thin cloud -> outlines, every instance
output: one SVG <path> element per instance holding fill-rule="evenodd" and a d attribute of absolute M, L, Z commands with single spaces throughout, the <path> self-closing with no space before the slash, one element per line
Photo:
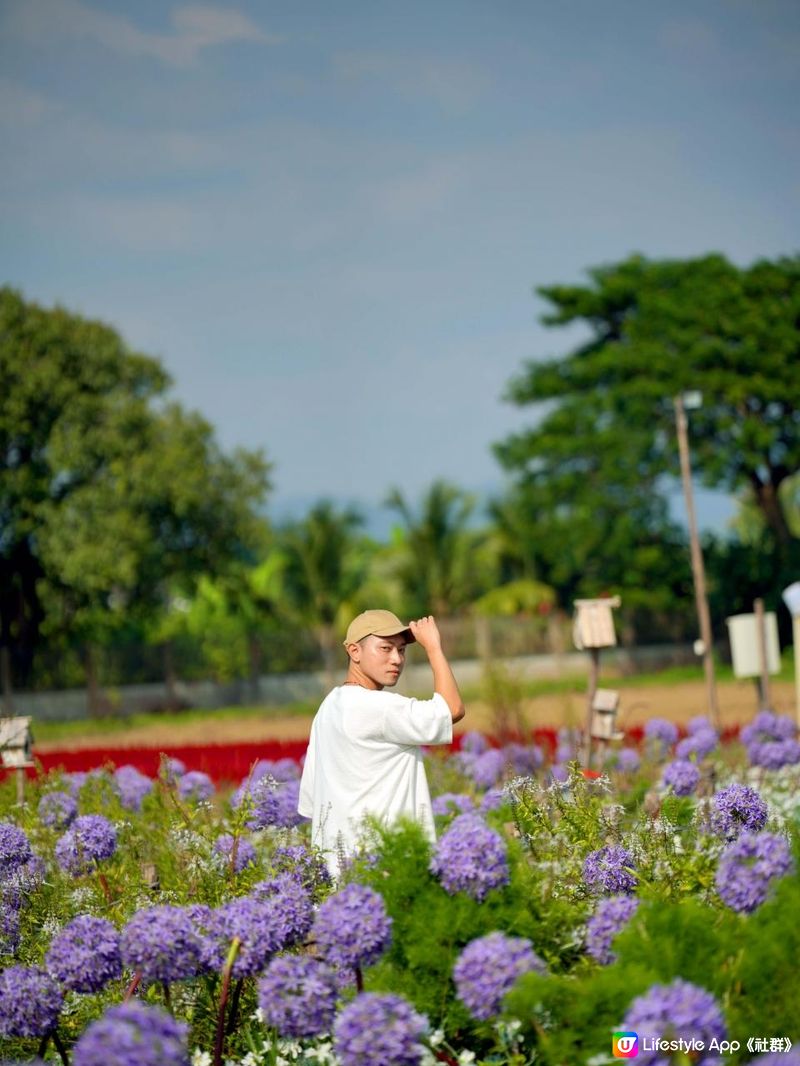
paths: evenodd
<path fill-rule="evenodd" d="M 38 126 L 52 116 L 59 115 L 63 108 L 59 103 L 16 82 L 0 77 L 0 126 L 5 128 L 24 129 Z"/>
<path fill-rule="evenodd" d="M 5 33 L 28 40 L 61 39 L 87 40 L 124 55 L 150 57 L 170 66 L 187 66 L 196 62 L 202 51 L 208 48 L 243 42 L 264 45 L 280 44 L 281 38 L 265 33 L 246 15 L 235 10 L 205 5 L 186 5 L 174 9 L 171 14 L 172 33 L 156 33 L 144 31 L 123 15 L 102 11 L 75 0 L 23 0 L 6 9 Z"/>

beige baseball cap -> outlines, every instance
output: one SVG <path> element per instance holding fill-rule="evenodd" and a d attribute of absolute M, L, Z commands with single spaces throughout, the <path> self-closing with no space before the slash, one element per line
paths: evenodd
<path fill-rule="evenodd" d="M 402 622 L 395 614 L 387 610 L 380 610 L 376 609 L 363 612 L 353 619 L 348 627 L 344 642 L 345 646 L 358 642 L 368 635 L 389 636 L 405 633 L 407 643 L 415 642 L 415 638 L 411 632 L 407 623 Z"/>

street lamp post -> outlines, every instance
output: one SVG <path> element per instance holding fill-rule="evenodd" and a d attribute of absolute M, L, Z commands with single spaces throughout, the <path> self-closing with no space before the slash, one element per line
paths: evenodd
<path fill-rule="evenodd" d="M 716 727 L 721 727 L 715 682 L 712 637 L 702 552 L 697 529 L 692 486 L 688 438 L 688 422 L 686 410 L 700 406 L 701 398 L 700 393 L 687 393 L 674 396 L 675 415 L 683 489 L 686 504 L 695 599 L 702 646 L 702 654 L 707 692 L 708 706 L 712 721 Z"/>

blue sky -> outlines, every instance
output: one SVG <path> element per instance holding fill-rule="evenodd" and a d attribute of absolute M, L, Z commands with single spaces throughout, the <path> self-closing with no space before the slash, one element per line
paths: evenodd
<path fill-rule="evenodd" d="M 414 499 L 438 476 L 479 492 L 500 491 L 503 478 L 489 447 L 534 417 L 502 402 L 503 389 L 525 360 L 565 352 L 576 336 L 540 327 L 535 285 L 579 281 L 585 268 L 639 251 L 653 257 L 690 256 L 717 249 L 740 263 L 797 251 L 800 210 L 800 4 L 792 0 L 485 2 L 171 4 L 61 0 L 0 0 L 0 134 L 3 146 L 0 240 L 3 279 L 45 305 L 55 303 L 114 324 L 132 346 L 161 358 L 174 378 L 174 397 L 207 415 L 225 446 L 262 447 L 275 465 L 272 514 L 296 513 L 321 495 L 376 506 L 394 484 Z M 731 513 L 724 500 L 702 496 L 699 517 L 708 525 Z"/>

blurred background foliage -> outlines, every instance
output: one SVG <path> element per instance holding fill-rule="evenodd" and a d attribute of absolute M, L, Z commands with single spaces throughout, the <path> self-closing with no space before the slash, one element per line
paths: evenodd
<path fill-rule="evenodd" d="M 508 488 L 485 506 L 457 485 L 436 480 L 417 502 L 389 486 L 385 504 L 397 521 L 385 543 L 368 536 L 358 510 L 319 500 L 302 519 L 279 526 L 269 517 L 270 463 L 262 452 L 222 450 L 209 423 L 169 399 L 170 380 L 158 360 L 129 349 L 113 327 L 57 309 L 42 309 L 11 288 L 0 289 L 0 662 L 4 690 L 86 686 L 97 708 L 102 685 L 163 680 L 171 697 L 177 678 L 240 678 L 313 667 L 335 668 L 341 632 L 353 612 L 381 603 L 408 617 L 431 612 L 450 622 L 454 653 L 483 654 L 490 622 L 495 626 L 494 653 L 504 655 L 559 646 L 574 597 L 621 594 L 620 631 L 623 643 L 688 640 L 696 634 L 687 534 L 669 513 L 668 496 L 678 476 L 673 397 L 688 390 L 702 392 L 703 402 L 690 418 L 691 456 L 698 482 L 736 495 L 740 510 L 725 534 L 705 534 L 704 543 L 714 630 L 721 639 L 726 615 L 749 610 L 756 595 L 778 610 L 781 589 L 800 576 L 800 256 L 737 267 L 718 254 L 687 260 L 650 260 L 637 256 L 588 271 L 586 285 L 543 287 L 549 327 L 581 327 L 583 341 L 571 351 L 525 365 L 507 387 L 507 400 L 530 411 L 530 427 L 494 445 Z"/>

